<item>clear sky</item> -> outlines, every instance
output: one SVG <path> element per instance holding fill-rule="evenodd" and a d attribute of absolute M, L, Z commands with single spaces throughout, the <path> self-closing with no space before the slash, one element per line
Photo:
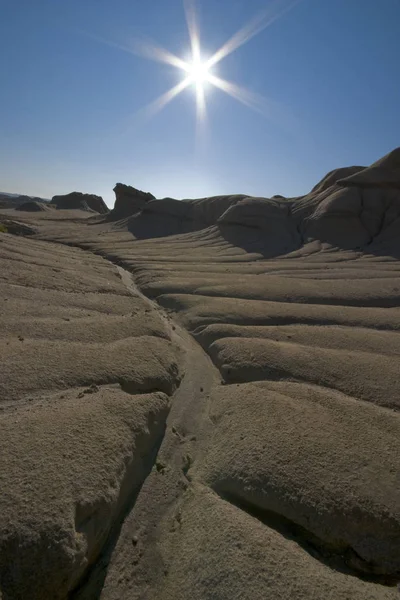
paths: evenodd
<path fill-rule="evenodd" d="M 151 119 L 141 109 L 184 78 L 182 70 L 118 49 L 118 45 L 133 47 L 139 39 L 148 38 L 182 58 L 188 58 L 190 46 L 182 0 L 0 0 L 0 190 L 49 197 L 74 190 L 99 194 L 112 206 L 114 183 L 121 181 L 162 197 L 186 198 L 231 193 L 267 196 L 272 194 L 295 195 L 305 193 L 332 168 L 355 164 L 369 164 L 400 144 L 400 0 L 300 0 L 294 7 L 214 67 L 214 73 L 268 99 L 270 109 L 267 115 L 253 111 L 212 86 L 206 89 L 207 119 L 196 132 L 196 87 L 190 86 Z M 202 54 L 208 58 L 238 30 L 266 8 L 279 13 L 280 0 L 197 0 Z"/>

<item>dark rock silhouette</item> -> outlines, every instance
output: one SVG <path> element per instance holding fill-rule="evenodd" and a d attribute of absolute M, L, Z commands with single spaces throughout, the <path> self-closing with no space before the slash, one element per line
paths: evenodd
<path fill-rule="evenodd" d="M 109 213 L 109 220 L 118 220 L 126 218 L 135 214 L 139 211 L 150 201 L 155 200 L 155 197 L 150 193 L 139 190 L 131 186 L 120 183 L 117 183 L 114 188 L 116 198 L 113 210 Z"/>
<path fill-rule="evenodd" d="M 33 200 L 26 202 L 16 207 L 16 210 L 28 212 L 41 212 L 50 210 L 48 203 L 41 202 L 37 200 Z"/>
<path fill-rule="evenodd" d="M 92 194 L 87 194 L 79 192 L 74 192 L 64 195 L 58 195 L 53 197 L 50 204 L 54 205 L 59 209 L 76 209 L 96 212 L 102 214 L 107 214 L 109 211 L 102 197 Z"/>
<path fill-rule="evenodd" d="M 25 203 L 34 201 L 35 202 L 44 203 L 48 203 L 48 200 L 38 197 L 33 197 L 26 195 L 11 194 L 5 193 L 0 192 L 0 208 L 15 208 Z"/>

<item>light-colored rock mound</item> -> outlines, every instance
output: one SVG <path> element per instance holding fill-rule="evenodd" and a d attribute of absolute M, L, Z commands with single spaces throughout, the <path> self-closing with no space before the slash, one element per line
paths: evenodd
<path fill-rule="evenodd" d="M 179 313 L 179 317 L 184 326 L 195 333 L 201 328 L 214 323 L 232 323 L 240 325 L 284 325 L 300 323 L 310 325 L 335 325 L 339 327 L 362 327 L 380 330 L 400 330 L 400 311 L 394 308 L 390 309 L 372 308 L 345 306 L 294 304 L 290 302 L 281 303 L 243 299 L 210 297 L 198 295 L 168 294 L 158 296 L 157 300 L 168 309 Z"/>
<path fill-rule="evenodd" d="M 351 173 L 341 170 L 328 175 L 310 194 L 294 204 L 294 211 L 304 219 L 301 228 L 305 239 L 316 239 L 343 248 L 361 248 L 369 245 L 382 253 L 389 252 L 399 255 L 400 247 L 397 237 L 400 229 L 400 147 L 367 168 L 359 169 Z"/>
<path fill-rule="evenodd" d="M 233 599 L 272 600 L 278 598 L 302 600 L 316 599 L 361 600 L 395 600 L 398 591 L 356 578 L 328 557 L 321 555 L 297 537 L 286 524 L 275 523 L 270 527 L 238 507 L 213 494 L 206 488 L 196 488 L 196 492 L 189 495 L 180 509 L 180 518 L 170 544 L 160 544 L 165 566 L 166 575 L 152 596 L 161 600 L 173 600 L 180 598 L 195 600 Z M 122 597 L 136 598 L 129 588 L 121 581 Z M 104 595 L 107 600 L 117 600 L 118 592 Z"/>
<path fill-rule="evenodd" d="M 79 192 L 73 192 L 69 194 L 54 196 L 52 199 L 50 204 L 55 205 L 58 209 L 79 210 L 83 210 L 96 212 L 100 214 L 107 214 L 109 211 L 106 204 L 101 197 L 94 194 L 87 194 Z"/>
<path fill-rule="evenodd" d="M 93 564 L 106 554 L 143 481 L 152 468 L 158 447 L 164 436 L 171 395 L 179 383 L 178 353 L 160 316 L 126 287 L 115 267 L 101 258 L 76 249 L 0 233 L 1 286 L 0 351 L 3 368 L 0 377 L 0 445 L 3 458 L 0 468 L 0 587 L 3 598 L 65 599 L 87 578 Z"/>
<path fill-rule="evenodd" d="M 398 355 L 391 358 L 362 351 L 353 351 L 319 348 L 294 343 L 290 340 L 284 342 L 266 339 L 224 338 L 213 343 L 210 347 L 210 354 L 225 380 L 230 383 L 259 380 L 293 379 L 299 381 L 314 382 L 326 388 L 336 389 L 354 397 L 400 411 L 400 387 L 398 383 Z"/>
<path fill-rule="evenodd" d="M 400 537 L 400 508 L 397 479 L 399 452 L 400 416 L 336 393 L 296 383 L 268 382 L 230 387 L 220 391 L 213 400 L 211 417 L 218 427 L 205 462 L 205 476 L 215 490 L 237 503 L 243 502 L 250 509 L 264 511 L 266 521 L 278 515 L 301 527 L 299 534 L 315 545 L 344 556 L 348 565 L 370 572 L 392 574 L 400 573 L 399 541 Z"/>
<path fill-rule="evenodd" d="M 10 340 L 8 344 L 2 346 L 0 354 L 5 373 L 0 384 L 0 397 L 9 400 L 15 400 L 22 396 L 38 393 L 44 389 L 59 389 L 83 386 L 92 383 L 100 385 L 117 383 L 130 394 L 156 389 L 171 393 L 175 390 L 178 368 L 174 360 L 174 349 L 168 341 L 153 337 L 142 336 L 138 338 L 128 338 L 105 344 L 36 340 L 22 339 Z M 40 367 L 29 359 L 33 356 L 40 356 L 41 362 Z M 135 360 L 139 354 L 141 360 Z"/>
<path fill-rule="evenodd" d="M 349 306 L 362 304 L 366 307 L 370 306 L 383 307 L 398 307 L 400 303 L 400 291 L 396 273 L 382 281 L 380 290 L 371 288 L 368 279 L 348 282 L 347 287 L 337 291 L 337 281 L 321 280 L 311 281 L 298 279 L 295 290 L 290 279 L 283 280 L 277 275 L 270 274 L 267 289 L 263 278 L 255 278 L 251 275 L 243 274 L 239 280 L 235 278 L 229 273 L 204 274 L 190 273 L 160 273 L 149 275 L 142 275 L 137 278 L 142 289 L 151 297 L 156 297 L 161 294 L 180 293 L 195 293 L 204 296 L 216 296 L 234 298 L 243 298 L 268 301 L 331 305 L 340 304 Z"/>
<path fill-rule="evenodd" d="M 29 598 L 33 600 L 64 599 L 77 586 L 87 570 L 99 556 L 111 530 L 129 506 L 151 466 L 154 454 L 163 437 L 169 406 L 167 395 L 159 394 L 137 396 L 134 400 L 122 391 L 103 389 L 80 398 L 73 392 L 48 398 L 0 416 L 0 443 L 3 459 L 0 468 L 1 492 L 0 505 L 0 585 L 4 598 Z"/>
<path fill-rule="evenodd" d="M 355 327 L 347 327 L 323 326 L 315 324 L 301 325 L 296 322 L 295 324 L 265 325 L 241 325 L 222 323 L 216 323 L 199 328 L 193 333 L 204 348 L 209 349 L 214 341 L 225 338 L 269 339 L 275 341 L 290 342 L 309 346 L 336 349 L 346 348 L 351 351 L 359 351 L 360 347 L 365 352 L 386 355 L 400 356 L 400 337 L 396 331 L 378 331 Z"/>
<path fill-rule="evenodd" d="M 398 241 L 394 237 L 400 226 L 400 191 L 394 188 L 375 188 L 367 189 L 355 186 L 337 187 L 330 193 L 321 198 L 314 198 L 315 210 L 303 224 L 303 236 L 309 239 L 317 239 L 342 248 L 360 248 L 373 243 L 392 242 L 391 250 L 397 254 L 399 247 Z"/>

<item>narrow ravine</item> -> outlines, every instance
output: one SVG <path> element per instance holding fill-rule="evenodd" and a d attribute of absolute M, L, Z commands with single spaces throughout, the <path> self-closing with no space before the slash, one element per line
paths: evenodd
<path fill-rule="evenodd" d="M 181 503 L 183 495 L 191 484 L 188 471 L 195 462 L 200 447 L 205 444 L 214 425 L 208 416 L 210 398 L 213 387 L 220 384 L 220 374 L 200 345 L 155 302 L 143 295 L 136 285 L 131 273 L 117 264 L 117 269 L 125 286 L 133 296 L 139 296 L 151 309 L 157 311 L 173 341 L 181 349 L 184 375 L 180 385 L 173 396 L 165 433 L 158 451 L 152 457 L 153 467 L 138 493 L 133 496 L 123 516 L 123 522 L 117 523 L 98 560 L 77 590 L 70 595 L 71 600 L 78 600 L 113 597 L 119 572 L 126 572 L 126 547 L 136 556 L 131 575 L 135 581 L 135 597 L 139 598 L 150 581 L 155 589 L 165 575 L 165 570 L 157 549 L 158 542 L 157 525 L 170 510 Z M 135 545 L 126 539 L 138 540 Z"/>

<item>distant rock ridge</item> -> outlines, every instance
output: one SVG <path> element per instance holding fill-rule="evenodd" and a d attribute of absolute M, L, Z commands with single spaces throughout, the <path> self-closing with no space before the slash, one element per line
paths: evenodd
<path fill-rule="evenodd" d="M 89 211 L 93 211 L 102 214 L 107 214 L 109 210 L 102 197 L 94 194 L 89 194 L 78 192 L 73 192 L 65 195 L 57 195 L 53 197 L 50 203 L 51 205 L 55 205 L 57 209 L 75 209 Z"/>
<path fill-rule="evenodd" d="M 26 195 L 11 194 L 5 193 L 0 192 L 0 208 L 15 208 L 25 203 L 33 201 L 43 204 L 48 204 L 49 200 L 37 197 L 33 197 Z"/>
<path fill-rule="evenodd" d="M 30 200 L 32 201 L 25 202 L 16 207 L 16 210 L 20 211 L 31 212 L 41 212 L 51 210 L 51 209 L 48 203 L 37 201 L 39 200 Z"/>
<path fill-rule="evenodd" d="M 272 248 L 271 254 L 288 252 L 314 240 L 343 248 L 360 248 L 373 244 L 384 244 L 395 238 L 400 240 L 400 147 L 369 166 L 352 166 L 332 170 L 305 196 L 290 199 L 276 194 L 271 198 L 256 198 L 244 195 L 228 195 L 186 200 L 177 200 L 172 198 L 156 199 L 152 195 L 121 184 L 115 186 L 116 200 L 114 209 L 110 214 L 109 220 L 125 220 L 122 224 L 138 238 L 161 237 L 197 231 L 212 226 L 224 229 L 225 235 L 229 235 L 231 240 L 250 238 L 249 227 L 254 231 L 251 235 L 264 240 L 264 245 Z"/>

